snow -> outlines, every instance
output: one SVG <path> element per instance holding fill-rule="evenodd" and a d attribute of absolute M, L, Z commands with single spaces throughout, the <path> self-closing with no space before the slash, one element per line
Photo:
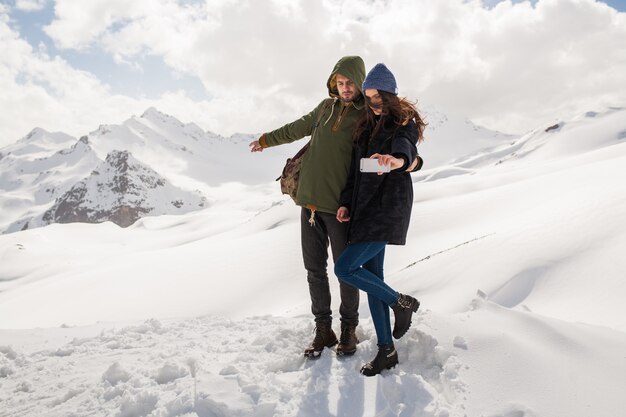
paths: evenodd
<path fill-rule="evenodd" d="M 469 150 L 465 156 L 441 153 L 441 163 L 414 175 L 415 201 L 407 245 L 387 249 L 386 279 L 395 289 L 415 295 L 422 304 L 407 335 L 396 342 L 400 365 L 372 379 L 361 376 L 358 369 L 376 354 L 376 337 L 364 295 L 361 300 L 358 351 L 353 357 L 338 357 L 332 349 L 326 349 L 319 360 L 305 360 L 301 351 L 313 336 L 308 290 L 299 247 L 299 211 L 273 182 L 207 183 L 203 189 L 213 197 L 208 208 L 178 216 L 145 217 L 124 230 L 112 224 L 57 224 L 0 236 L 0 416 L 324 416 L 539 417 L 543 416 L 600 417 L 621 415 L 626 408 L 623 391 L 626 386 L 626 258 L 626 182 L 626 109 L 612 108 L 560 122 L 558 128 L 539 127 L 524 136 L 500 140 Z M 150 109 L 140 119 L 154 131 L 179 131 L 181 126 L 201 138 L 198 129 Z M 280 162 L 269 158 L 272 148 L 255 155 L 252 170 L 276 170 Z M 225 145 L 230 152 L 248 153 L 247 141 Z M 333 295 L 339 294 L 336 279 L 331 278 Z M 425 145 L 419 151 L 429 161 Z"/>

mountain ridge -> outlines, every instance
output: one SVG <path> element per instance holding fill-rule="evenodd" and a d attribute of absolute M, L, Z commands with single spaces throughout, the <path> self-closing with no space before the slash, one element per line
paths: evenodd
<path fill-rule="evenodd" d="M 50 213 L 58 208 L 59 203 L 55 201 L 90 176 L 92 171 L 114 151 L 126 151 L 137 161 L 148 167 L 181 192 L 202 196 L 207 201 L 214 200 L 215 187 L 231 182 L 254 185 L 271 182 L 279 175 L 285 160 L 296 152 L 305 142 L 300 141 L 266 150 L 262 155 L 249 153 L 247 144 L 259 135 L 239 133 L 226 137 L 202 130 L 196 123 L 185 123 L 150 106 L 139 116 L 134 115 L 120 124 L 101 125 L 95 130 L 77 139 L 62 132 L 49 132 L 38 126 L 15 143 L 0 150 L 0 190 L 12 192 L 0 198 L 0 206 L 12 208 L 0 216 L 0 231 L 5 233 L 19 231 L 30 222 L 30 226 L 48 224 L 42 219 L 58 219 Z M 465 119 L 429 109 L 425 114 L 428 122 L 427 141 L 420 145 L 420 153 L 426 159 L 425 169 L 448 163 L 460 155 L 499 145 L 516 138 L 477 126 Z M 148 205 L 132 207 L 135 213 L 177 214 L 181 211 L 165 202 L 166 207 L 158 208 L 143 201 Z M 181 206 L 202 207 L 195 199 L 193 203 L 182 202 Z M 150 188 L 146 183 L 143 188 L 147 192 Z M 95 216 L 104 219 L 108 216 Z"/>

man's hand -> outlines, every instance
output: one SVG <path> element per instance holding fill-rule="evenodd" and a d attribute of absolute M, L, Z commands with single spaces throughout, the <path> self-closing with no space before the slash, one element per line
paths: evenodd
<path fill-rule="evenodd" d="M 404 165 L 404 160 L 400 158 L 397 158 L 391 155 L 385 154 L 383 155 L 376 153 L 369 157 L 372 159 L 377 159 L 380 166 L 390 166 L 391 171 L 392 170 L 400 168 Z M 382 172 L 378 172 L 378 175 L 382 175 Z"/>
<path fill-rule="evenodd" d="M 249 145 L 251 152 L 262 152 L 264 148 L 263 148 L 258 140 L 252 141 Z"/>
<path fill-rule="evenodd" d="M 350 220 L 349 211 L 349 209 L 343 206 L 338 209 L 336 216 L 337 220 L 342 223 L 344 222 L 348 222 Z"/>

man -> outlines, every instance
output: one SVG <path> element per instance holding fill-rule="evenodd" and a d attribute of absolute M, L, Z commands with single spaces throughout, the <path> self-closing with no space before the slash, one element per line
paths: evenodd
<path fill-rule="evenodd" d="M 339 282 L 341 301 L 340 307 L 341 333 L 338 341 L 332 328 L 331 299 L 327 269 L 329 241 L 335 261 L 346 247 L 347 225 L 336 220 L 340 194 L 344 188 L 350 167 L 355 123 L 364 112 L 365 104 L 361 89 L 365 76 L 365 65 L 359 56 L 345 56 L 338 61 L 328 79 L 327 84 L 330 99 L 325 99 L 311 112 L 299 119 L 273 131 L 263 134 L 259 140 L 250 143 L 251 152 L 259 152 L 265 148 L 292 142 L 310 135 L 312 143 L 303 157 L 295 203 L 301 206 L 301 244 L 311 300 L 311 309 L 316 321 L 315 336 L 310 346 L 305 349 L 304 356 L 311 358 L 319 357 L 324 348 L 337 345 L 336 351 L 338 355 L 351 355 L 355 353 L 358 341 L 355 332 L 358 320 L 359 291 L 346 283 Z"/>

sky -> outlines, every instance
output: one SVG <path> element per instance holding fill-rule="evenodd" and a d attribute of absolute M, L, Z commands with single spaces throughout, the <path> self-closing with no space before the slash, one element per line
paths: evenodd
<path fill-rule="evenodd" d="M 587 111 L 626 104 L 626 1 L 562 0 L 515 1 L 475 0 L 327 0 L 316 2 L 301 0 L 142 0 L 93 0 L 85 3 L 69 0 L 2 0 L 0 8 L 0 147 L 14 142 L 36 127 L 80 136 L 98 128 L 99 124 L 118 123 L 153 106 L 164 112 L 218 134 L 259 133 L 274 129 L 307 113 L 326 95 L 326 80 L 336 61 L 344 55 L 361 55 L 368 69 L 382 61 L 395 73 L 401 95 L 417 100 L 420 109 L 434 108 L 463 115 L 483 126 L 508 133 L 523 133 L 541 125 Z"/>

